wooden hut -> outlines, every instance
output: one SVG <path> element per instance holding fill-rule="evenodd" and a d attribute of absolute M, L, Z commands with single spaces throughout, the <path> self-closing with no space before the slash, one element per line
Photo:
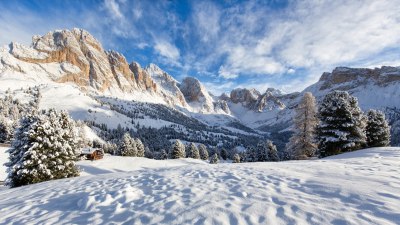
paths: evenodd
<path fill-rule="evenodd" d="M 82 159 L 83 157 L 88 160 L 98 160 L 103 158 L 104 154 L 103 150 L 99 148 L 83 148 L 81 151 L 80 157 L 81 155 Z"/>

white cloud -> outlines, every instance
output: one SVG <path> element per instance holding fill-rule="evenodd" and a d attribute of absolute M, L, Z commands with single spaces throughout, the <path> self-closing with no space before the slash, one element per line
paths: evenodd
<path fill-rule="evenodd" d="M 160 55 L 167 58 L 171 60 L 177 61 L 179 59 L 180 55 L 180 53 L 178 49 L 175 45 L 173 45 L 167 41 L 163 40 L 156 40 L 156 42 L 154 48 Z"/>
<path fill-rule="evenodd" d="M 234 73 L 231 72 L 233 71 L 227 70 L 223 65 L 221 66 L 220 67 L 218 73 L 220 77 L 222 77 L 226 79 L 233 79 L 238 77 L 238 75 Z"/>
<path fill-rule="evenodd" d="M 117 2 L 114 0 L 105 0 L 104 3 L 104 5 L 107 10 L 111 16 L 115 19 L 123 19 L 124 17 L 120 10 L 118 2 Z"/>

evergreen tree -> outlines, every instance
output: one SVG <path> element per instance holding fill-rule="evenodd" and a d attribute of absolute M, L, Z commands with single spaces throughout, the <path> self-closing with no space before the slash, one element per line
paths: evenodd
<path fill-rule="evenodd" d="M 172 159 L 185 158 L 185 147 L 180 140 L 176 140 L 172 146 L 171 153 L 171 157 Z"/>
<path fill-rule="evenodd" d="M 126 132 L 123 136 L 119 145 L 118 151 L 118 155 L 123 156 L 129 156 L 133 157 L 137 156 L 136 144 L 134 140 L 134 138 L 133 140 L 128 132 Z"/>
<path fill-rule="evenodd" d="M 151 159 L 155 158 L 154 157 L 154 152 L 151 150 L 146 146 L 145 149 L 144 157 Z"/>
<path fill-rule="evenodd" d="M 7 168 L 8 176 L 6 181 L 6 185 L 14 187 L 41 182 L 54 179 L 59 179 L 69 177 L 79 176 L 79 171 L 75 164 L 78 158 L 78 154 L 76 151 L 76 142 L 75 125 L 66 112 L 59 113 L 52 109 L 41 115 L 28 115 L 21 120 L 20 125 L 16 132 L 15 138 L 9 151 L 10 162 L 6 164 Z"/>
<path fill-rule="evenodd" d="M 217 164 L 219 162 L 219 158 L 217 153 L 214 153 L 212 157 L 210 159 L 210 164 Z"/>
<path fill-rule="evenodd" d="M 366 119 L 358 105 L 357 99 L 344 91 L 333 91 L 325 96 L 319 108 L 318 116 L 320 120 L 320 123 L 317 128 L 317 132 L 319 143 L 319 149 L 321 157 L 338 154 L 344 152 L 360 149 L 366 145 L 366 134 L 365 136 Z"/>
<path fill-rule="evenodd" d="M 168 158 L 168 154 L 165 149 L 162 149 L 160 152 L 158 159 L 163 160 L 169 159 Z"/>
<path fill-rule="evenodd" d="M 268 153 L 268 157 L 270 161 L 280 161 L 280 160 L 276 146 L 271 142 L 273 141 L 268 140 L 267 143 Z"/>
<path fill-rule="evenodd" d="M 235 153 L 233 157 L 233 163 L 240 163 L 240 157 L 238 153 Z"/>
<path fill-rule="evenodd" d="M 258 156 L 257 149 L 252 146 L 249 146 L 246 150 L 246 161 L 249 162 L 257 162 L 258 160 Z"/>
<path fill-rule="evenodd" d="M 255 150 L 256 152 L 256 154 L 255 161 L 262 162 L 269 161 L 268 153 L 268 149 L 267 142 L 263 141 L 260 141 L 257 145 Z"/>
<path fill-rule="evenodd" d="M 366 128 L 367 142 L 368 146 L 373 147 L 381 147 L 388 146 L 390 143 L 390 128 L 383 112 L 375 110 L 369 110 L 367 114 L 368 120 Z"/>
<path fill-rule="evenodd" d="M 188 157 L 196 159 L 200 159 L 200 154 L 198 149 L 194 143 L 190 143 L 189 147 L 188 145 L 188 151 L 189 153 Z"/>
<path fill-rule="evenodd" d="M 199 144 L 198 148 L 199 150 L 200 158 L 203 160 L 208 160 L 209 156 L 208 151 L 205 145 L 203 144 Z"/>
<path fill-rule="evenodd" d="M 139 138 L 136 138 L 135 140 L 137 152 L 137 157 L 144 157 L 145 155 L 145 148 L 142 142 Z"/>
<path fill-rule="evenodd" d="M 315 156 L 317 148 L 316 135 L 316 128 L 318 124 L 317 112 L 314 96 L 310 92 L 306 92 L 303 97 L 296 109 L 296 113 L 293 119 L 294 123 L 294 133 L 286 147 L 287 148 L 286 152 L 290 152 L 289 153 L 293 159 L 304 159 Z"/>
<path fill-rule="evenodd" d="M 228 156 L 228 153 L 226 149 L 222 148 L 220 152 L 221 157 L 223 160 L 227 160 Z"/>
<path fill-rule="evenodd" d="M 13 130 L 12 126 L 7 120 L 7 119 L 2 116 L 0 116 L 0 143 L 6 143 L 10 141 L 12 136 Z"/>

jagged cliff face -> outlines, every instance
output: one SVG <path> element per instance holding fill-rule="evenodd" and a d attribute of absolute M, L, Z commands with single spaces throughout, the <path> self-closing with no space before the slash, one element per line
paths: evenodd
<path fill-rule="evenodd" d="M 260 92 L 254 89 L 238 88 L 231 91 L 229 95 L 224 94 L 219 97 L 212 96 L 198 79 L 187 77 L 180 83 L 167 73 L 154 64 L 142 68 L 137 62 L 128 63 L 124 56 L 114 51 L 104 51 L 103 47 L 92 35 L 81 29 L 74 29 L 50 32 L 43 36 L 34 36 L 30 48 L 17 43 L 13 43 L 0 49 L 0 80 L 7 76 L 11 79 L 20 75 L 30 82 L 37 79 L 37 83 L 56 82 L 71 82 L 78 85 L 83 90 L 88 89 L 96 91 L 100 94 L 112 94 L 121 92 L 127 95 L 129 99 L 163 104 L 195 113 L 227 115 L 231 118 L 237 119 L 244 124 L 253 128 L 266 127 L 265 131 L 270 131 L 271 127 L 276 127 L 280 130 L 288 129 L 295 108 L 304 92 L 309 91 L 320 101 L 331 90 L 346 90 L 359 99 L 360 105 L 363 109 L 375 108 L 383 110 L 387 107 L 400 107 L 400 102 L 395 100 L 400 99 L 400 67 L 386 67 L 371 69 L 358 69 L 339 67 L 328 73 L 323 73 L 319 81 L 301 93 L 282 94 L 279 90 L 269 88 L 264 92 Z M 144 92 L 145 98 L 141 99 Z"/>
<path fill-rule="evenodd" d="M 205 87 L 200 83 L 200 81 L 195 78 L 191 77 L 185 77 L 179 87 L 185 98 L 188 103 L 193 107 L 197 108 L 201 111 L 207 112 L 211 112 L 215 111 L 214 106 L 213 99 L 209 94 Z M 220 107 L 221 109 L 224 107 Z"/>
<path fill-rule="evenodd" d="M 389 84 L 393 82 L 400 81 L 400 69 L 397 67 L 382 66 L 384 67 L 372 69 L 364 68 L 356 68 L 338 67 L 333 70 L 331 74 L 327 72 L 323 73 L 319 81 L 321 83 L 320 90 L 324 90 L 334 88 L 339 85 L 343 90 L 347 89 L 351 89 L 356 87 L 370 83 L 380 86 L 384 86 Z"/>
<path fill-rule="evenodd" d="M 285 104 L 280 101 L 279 98 L 282 94 L 280 91 L 272 88 L 267 89 L 266 93 L 261 94 L 261 93 L 254 89 L 248 89 L 244 88 L 242 89 L 238 88 L 231 91 L 229 99 L 232 103 L 238 104 L 239 103 L 250 110 L 258 112 L 269 111 L 276 109 L 285 109 Z M 222 96 L 220 97 L 226 99 L 228 96 Z"/>
<path fill-rule="evenodd" d="M 164 71 L 160 69 L 157 65 L 153 64 L 151 64 L 145 68 L 144 69 L 145 72 L 150 75 L 153 80 L 156 84 L 156 89 L 157 89 L 159 93 L 166 101 L 168 103 L 172 105 L 177 105 L 185 107 L 187 106 L 184 96 L 180 90 L 178 86 L 178 82 L 170 75 Z"/>

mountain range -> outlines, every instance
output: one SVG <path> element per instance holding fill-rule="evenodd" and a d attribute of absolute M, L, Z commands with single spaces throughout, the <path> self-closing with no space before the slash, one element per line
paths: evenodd
<path fill-rule="evenodd" d="M 337 67 L 331 72 L 324 72 L 318 82 L 308 87 L 303 92 L 285 93 L 272 87 L 262 91 L 245 88 L 236 88 L 229 93 L 216 96 L 209 92 L 199 80 L 193 77 L 186 77 L 180 83 L 172 76 L 154 64 L 143 67 L 137 62 L 128 62 L 123 55 L 115 51 L 105 51 L 100 42 L 85 30 L 75 28 L 71 30 L 56 30 L 41 36 L 32 36 L 32 45 L 26 46 L 14 42 L 0 48 L 0 93 L 11 90 L 15 98 L 28 102 L 30 96 L 23 91 L 30 87 L 37 87 L 41 92 L 40 108 L 52 108 L 68 110 L 73 118 L 86 121 L 93 131 L 93 136 L 98 136 L 102 125 L 107 126 L 105 130 L 126 128 L 135 130 L 146 129 L 164 130 L 170 139 L 179 138 L 187 141 L 206 142 L 211 145 L 224 145 L 228 147 L 252 142 L 254 138 L 271 138 L 282 148 L 289 137 L 295 108 L 304 92 L 311 92 L 319 102 L 331 90 L 345 90 L 358 98 L 360 106 L 363 110 L 378 109 L 385 112 L 392 127 L 392 145 L 400 145 L 400 67 L 384 66 L 380 68 L 357 68 Z"/>

